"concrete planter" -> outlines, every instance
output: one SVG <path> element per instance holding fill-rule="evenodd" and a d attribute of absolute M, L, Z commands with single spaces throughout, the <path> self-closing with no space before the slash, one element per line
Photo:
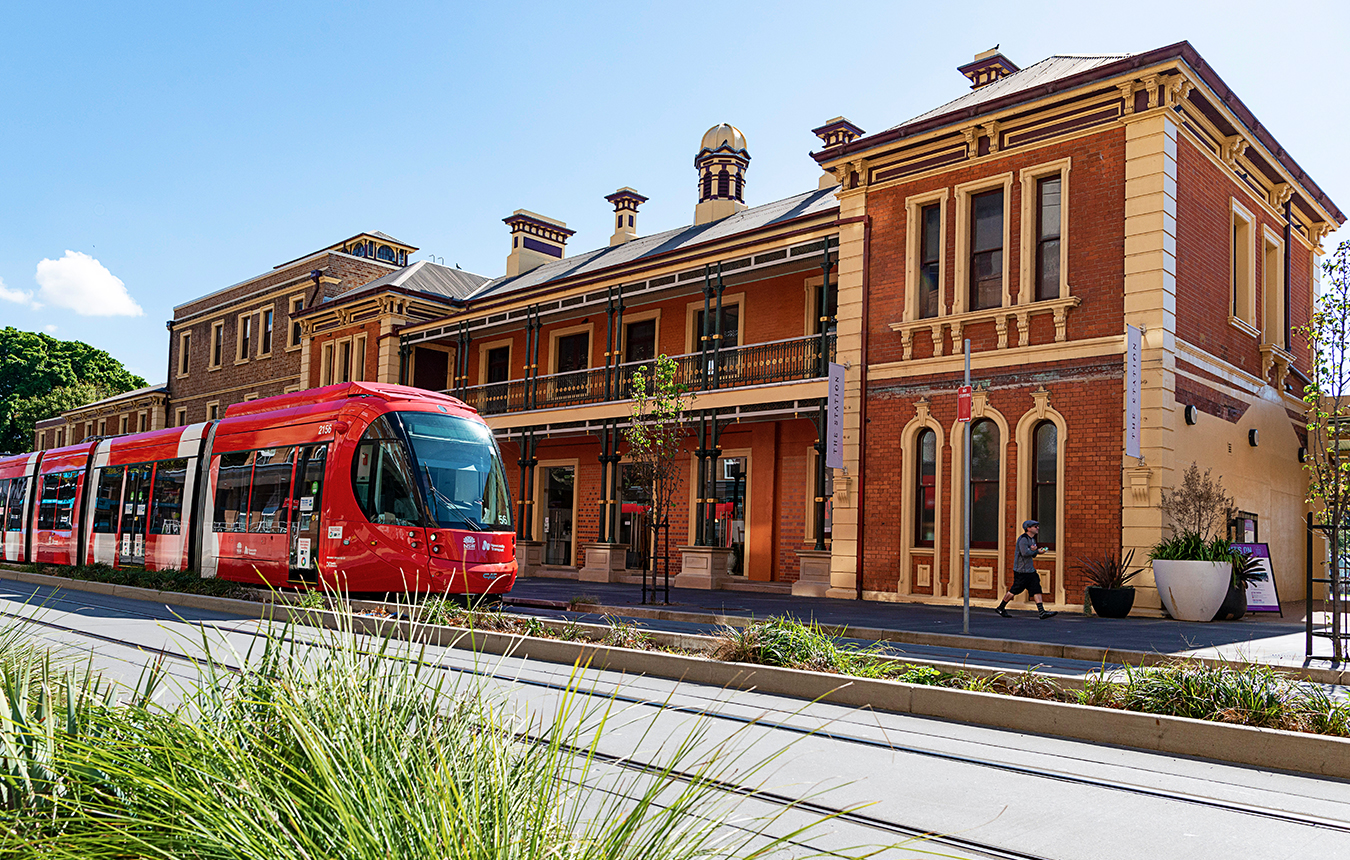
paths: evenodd
<path fill-rule="evenodd" d="M 1166 610 L 1175 620 L 1211 622 L 1226 598 L 1232 575 L 1232 568 L 1229 562 L 1154 559 L 1152 565 L 1157 590 Z"/>

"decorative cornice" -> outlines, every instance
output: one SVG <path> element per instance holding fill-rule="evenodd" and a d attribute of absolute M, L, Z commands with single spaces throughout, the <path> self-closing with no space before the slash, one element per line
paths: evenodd
<path fill-rule="evenodd" d="M 1240 135 L 1235 135 L 1225 139 L 1222 143 L 1220 156 L 1225 165 L 1236 172 L 1241 172 L 1238 159 L 1244 154 L 1249 144 L 1247 140 Z"/>

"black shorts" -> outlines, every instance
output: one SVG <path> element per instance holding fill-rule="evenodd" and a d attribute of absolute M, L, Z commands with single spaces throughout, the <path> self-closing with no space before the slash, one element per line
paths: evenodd
<path fill-rule="evenodd" d="M 1025 589 L 1029 596 L 1038 596 L 1042 594 L 1042 590 L 1039 575 L 1034 572 L 1027 573 L 1021 572 L 1014 572 L 1012 584 L 1008 591 L 1015 596 Z"/>

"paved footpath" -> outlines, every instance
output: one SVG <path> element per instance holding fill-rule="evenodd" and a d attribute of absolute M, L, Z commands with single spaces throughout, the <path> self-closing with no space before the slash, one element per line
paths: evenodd
<path fill-rule="evenodd" d="M 1242 660 L 1281 666 L 1331 667 L 1330 659 L 1305 662 L 1305 631 L 1300 604 L 1285 616 L 1252 615 L 1235 622 L 1198 623 L 1143 617 L 1108 619 L 1065 611 L 1050 619 L 1038 619 L 1031 604 L 1013 603 L 1011 619 L 1000 618 L 988 607 L 971 607 L 969 641 L 943 642 L 940 649 L 906 643 L 891 650 L 960 661 L 964 655 L 983 664 L 1000 653 L 1005 661 L 1021 648 L 1034 651 L 1031 643 Z M 576 596 L 597 598 L 603 611 L 583 614 L 627 616 L 660 629 L 706 630 L 730 618 L 764 618 L 783 615 L 856 630 L 861 638 L 873 631 L 961 636 L 962 607 L 812 598 L 757 592 L 670 589 L 670 605 L 642 605 L 639 585 L 583 582 L 545 578 L 520 578 L 507 600 L 517 608 L 559 609 Z M 1039 661 L 1055 670 L 1075 673 L 1100 664 L 1064 659 Z M 1314 647 L 1329 654 L 1329 643 L 1318 639 Z M 644 616 L 655 608 L 665 623 Z"/>

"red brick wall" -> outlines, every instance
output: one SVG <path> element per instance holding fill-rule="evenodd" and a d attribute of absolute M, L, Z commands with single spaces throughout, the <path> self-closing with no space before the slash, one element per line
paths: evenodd
<path fill-rule="evenodd" d="M 1082 599 L 1083 579 L 1073 568 L 1078 557 L 1119 551 L 1121 523 L 1122 366 L 1117 359 L 1101 359 L 1044 363 L 1029 369 L 1005 371 L 989 379 L 988 405 L 1002 414 L 1009 427 L 1009 438 L 1005 440 L 1005 496 L 1003 504 L 1004 560 L 1005 577 L 1010 576 L 1012 547 L 1021 530 L 1016 506 L 1018 482 L 1030 479 L 1018 473 L 1015 432 L 1018 421 L 1033 408 L 1032 391 L 1043 385 L 1050 393 L 1049 406 L 1062 414 L 1069 428 L 1059 442 L 1065 464 L 1064 527 L 1055 551 L 1065 557 L 1066 597 L 1071 603 Z M 863 578 L 864 590 L 894 592 L 899 584 L 902 543 L 910 541 L 915 524 L 902 521 L 903 503 L 915 488 L 902 486 L 904 459 L 914 453 L 901 448 L 900 434 L 915 415 L 914 402 L 927 396 L 933 417 L 946 429 L 940 457 L 943 463 L 938 505 L 941 533 L 935 552 L 934 584 L 962 575 L 949 567 L 951 545 L 960 545 L 962 522 L 951 516 L 952 443 L 951 430 L 956 417 L 956 375 L 874 382 L 869 386 L 868 429 L 865 459 L 866 528 Z M 1000 596 L 996 588 L 972 593 L 974 597 L 993 598 Z M 1052 594 L 1056 585 L 1052 575 L 1048 589 Z M 1053 566 L 1045 561 L 1041 569 L 1051 570 Z"/>
<path fill-rule="evenodd" d="M 1265 230 L 1268 226 L 1277 236 L 1283 236 L 1283 221 L 1271 215 L 1255 192 L 1205 156 L 1185 137 L 1178 140 L 1177 223 L 1177 331 L 1180 338 L 1254 375 L 1261 376 L 1261 360 L 1258 348 L 1261 338 L 1229 323 L 1232 299 L 1231 204 L 1234 200 L 1254 216 L 1256 303 L 1258 323 L 1262 320 L 1266 274 L 1263 250 Z M 1292 240 L 1289 291 L 1292 328 L 1306 324 L 1310 310 L 1311 252 L 1296 239 Z M 1291 346 L 1301 370 L 1308 370 L 1306 347 L 1299 338 L 1291 338 Z"/>
<path fill-rule="evenodd" d="M 364 333 L 366 337 L 366 343 L 362 381 L 377 381 L 380 328 L 380 322 L 378 318 L 374 320 L 324 332 L 311 338 L 309 376 L 305 383 L 305 387 L 316 387 L 321 385 L 323 347 L 326 343 Z"/>
<path fill-rule="evenodd" d="M 1083 303 L 1068 315 L 1069 340 L 1119 334 L 1122 329 L 1124 260 L 1124 129 L 1113 129 L 1028 152 L 1021 152 L 869 193 L 866 209 L 873 219 L 870 254 L 869 363 L 884 363 L 902 359 L 902 340 L 888 325 L 903 319 L 906 284 L 906 198 L 1013 171 L 1010 193 L 1008 265 L 1010 293 L 1015 299 L 1022 287 L 1020 283 L 1022 190 L 1018 170 L 1070 157 L 1068 208 L 1068 284 Z M 946 210 L 945 287 L 949 313 L 958 285 L 954 284 L 957 230 L 969 230 L 968 224 L 958 224 L 955 197 L 949 194 Z M 996 346 L 995 324 L 986 322 L 965 329 L 975 351 Z M 1032 318 L 1030 344 L 1054 342 L 1054 328 L 1051 316 Z M 931 335 L 922 331 L 914 334 L 914 358 L 932 356 Z"/>

